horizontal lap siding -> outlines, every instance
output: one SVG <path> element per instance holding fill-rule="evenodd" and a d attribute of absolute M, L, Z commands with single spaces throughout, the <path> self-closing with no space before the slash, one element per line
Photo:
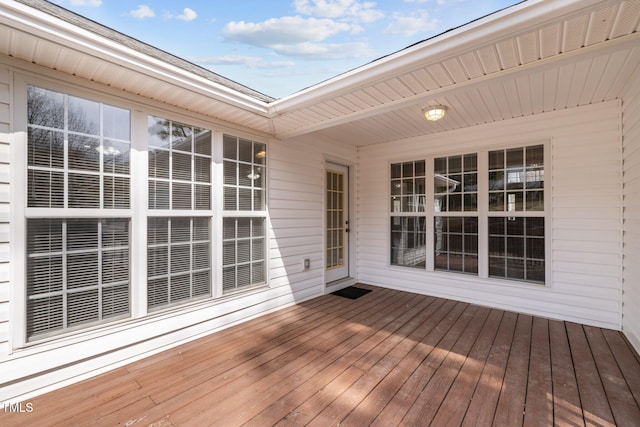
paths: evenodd
<path fill-rule="evenodd" d="M 9 72 L 6 68 L 0 67 L 0 354 L 5 354 L 8 347 L 9 331 L 9 305 L 10 283 L 10 220 L 9 216 L 10 188 L 9 180 L 10 170 L 10 147 L 9 143 L 10 117 L 10 98 Z"/>
<path fill-rule="evenodd" d="M 289 286 L 298 300 L 300 296 L 317 295 L 323 293 L 324 195 L 324 172 L 326 156 L 332 159 L 341 159 L 345 163 L 351 164 L 356 162 L 356 149 L 350 146 L 340 145 L 320 139 L 299 137 L 293 140 L 277 142 L 270 146 L 269 160 L 270 164 L 269 189 L 269 215 L 271 223 L 270 247 L 271 251 L 270 268 L 271 287 Z M 303 270 L 303 258 L 310 258 L 310 270 Z"/>
<path fill-rule="evenodd" d="M 359 155 L 358 243 L 358 278 L 363 282 L 461 300 L 554 318 L 619 329 L 621 325 L 622 271 L 622 193 L 620 107 L 616 101 L 602 104 L 550 113 L 416 139 L 361 148 Z M 546 209 L 551 217 L 551 229 L 546 232 L 552 248 L 549 254 L 552 282 L 546 287 L 534 285 L 506 283 L 491 279 L 480 279 L 459 274 L 438 272 L 432 273 L 423 270 L 389 266 L 388 168 L 390 162 L 417 159 L 432 155 L 473 153 L 476 147 L 497 148 L 515 143 L 524 145 L 550 140 L 552 164 L 545 167 L 550 184 L 552 205 Z"/>
<path fill-rule="evenodd" d="M 631 90 L 626 92 L 623 104 L 624 178 L 624 198 L 625 202 L 624 221 L 624 255 L 623 268 L 624 288 L 623 313 L 623 332 L 640 353 L 640 214 L 640 80 L 636 77 L 635 84 Z"/>

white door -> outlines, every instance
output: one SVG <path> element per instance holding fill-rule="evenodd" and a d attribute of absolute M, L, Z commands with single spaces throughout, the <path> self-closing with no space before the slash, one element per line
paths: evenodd
<path fill-rule="evenodd" d="M 326 170 L 325 214 L 326 220 L 325 266 L 326 270 L 325 281 L 329 283 L 349 276 L 349 235 L 348 186 L 349 171 L 348 167 L 327 162 Z"/>

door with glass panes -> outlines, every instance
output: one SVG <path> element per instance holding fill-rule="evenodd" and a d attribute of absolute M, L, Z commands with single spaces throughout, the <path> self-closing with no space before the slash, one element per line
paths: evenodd
<path fill-rule="evenodd" d="M 349 171 L 348 167 L 336 164 L 327 163 L 326 171 L 325 200 L 326 233 L 325 256 L 325 279 L 327 283 L 349 277 L 349 256 L 348 245 L 349 241 L 348 186 Z"/>

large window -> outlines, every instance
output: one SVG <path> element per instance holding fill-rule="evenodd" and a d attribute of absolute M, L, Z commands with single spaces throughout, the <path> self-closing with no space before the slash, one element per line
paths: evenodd
<path fill-rule="evenodd" d="M 30 340 L 100 323 L 130 315 L 130 245 L 129 236 L 130 218 L 127 210 L 130 206 L 130 112 L 124 109 L 29 85 L 27 92 L 27 115 L 28 137 L 27 148 L 26 247 L 26 339 Z"/>
<path fill-rule="evenodd" d="M 208 130 L 161 118 L 150 116 L 148 120 L 149 184 L 149 200 L 150 216 L 147 223 L 147 299 L 149 310 L 212 295 L 211 259 L 211 240 L 210 225 L 212 218 L 211 201 L 212 133 Z M 162 211 L 170 210 L 171 214 L 182 215 L 167 217 Z M 202 216 L 191 216 L 197 212 Z"/>
<path fill-rule="evenodd" d="M 202 127 L 152 115 L 134 115 L 126 109 L 64 93 L 25 84 L 27 137 L 24 146 L 24 182 L 23 203 L 18 204 L 24 215 L 24 233 L 26 240 L 24 251 L 24 287 L 18 291 L 24 302 L 16 311 L 24 323 L 24 335 L 15 337 L 19 346 L 133 317 L 139 318 L 154 312 L 253 288 L 267 284 L 266 144 L 212 131 Z M 145 135 L 146 139 L 131 141 L 131 135 Z"/>
<path fill-rule="evenodd" d="M 447 156 L 390 164 L 391 227 L 390 256 L 392 265 L 438 270 L 537 283 L 545 283 L 544 144 Z M 425 190 L 432 185 L 433 194 Z M 433 176 L 429 181 L 425 181 L 427 175 Z"/>
<path fill-rule="evenodd" d="M 223 270 L 223 292 L 226 293 L 263 284 L 266 280 L 265 248 L 266 242 L 265 228 L 266 206 L 266 148 L 265 144 L 229 135 L 224 135 L 223 142 L 224 171 Z"/>

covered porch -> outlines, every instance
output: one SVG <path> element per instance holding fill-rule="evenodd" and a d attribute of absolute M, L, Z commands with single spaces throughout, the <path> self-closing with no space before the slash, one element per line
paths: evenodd
<path fill-rule="evenodd" d="M 2 425 L 255 425 L 381 426 L 404 425 L 568 425 L 631 426 L 640 424 L 640 359 L 620 332 L 504 311 L 451 300 L 358 284 L 372 292 L 354 300 L 332 295 L 324 295 L 140 360 L 99 376 L 32 399 L 32 413 L 0 414 Z"/>

